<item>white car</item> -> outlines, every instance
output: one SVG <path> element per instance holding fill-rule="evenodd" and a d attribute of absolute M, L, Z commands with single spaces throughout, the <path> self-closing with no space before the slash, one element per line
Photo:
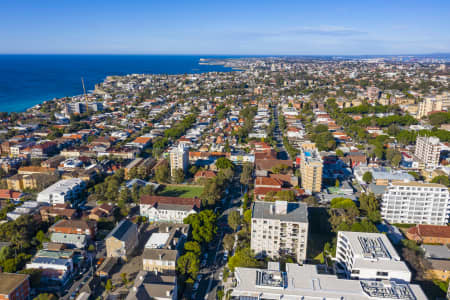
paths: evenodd
<path fill-rule="evenodd" d="M 219 276 L 219 280 L 222 281 L 223 279 L 223 272 L 220 272 Z"/>

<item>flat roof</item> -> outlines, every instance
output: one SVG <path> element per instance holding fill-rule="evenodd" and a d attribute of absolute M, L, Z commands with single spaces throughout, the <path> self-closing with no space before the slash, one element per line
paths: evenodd
<path fill-rule="evenodd" d="M 276 203 L 272 202 L 255 202 L 253 206 L 252 214 L 252 218 L 263 219 L 274 219 L 282 221 L 293 222 L 297 222 L 308 223 L 308 218 L 307 205 L 303 203 L 295 202 L 287 202 L 287 210 L 286 214 L 277 214 L 274 212 Z"/>
<path fill-rule="evenodd" d="M 267 271 L 263 269 L 237 267 L 235 273 L 238 283 L 232 292 L 232 296 L 237 297 L 249 297 L 245 299 L 278 299 L 282 297 L 288 299 L 302 299 L 306 300 L 321 299 L 338 299 L 355 300 L 374 299 L 397 300 L 426 300 L 427 298 L 421 289 L 419 285 L 405 283 L 400 284 L 390 281 L 380 281 L 354 280 L 340 279 L 331 274 L 319 274 L 316 265 L 301 265 L 286 263 L 286 272 L 282 272 L 286 279 L 284 288 L 274 288 L 270 286 L 257 286 L 257 273 Z"/>
<path fill-rule="evenodd" d="M 153 233 L 150 237 L 145 245 L 145 248 L 155 249 L 164 247 L 164 246 L 169 238 L 170 237 L 170 233 Z"/>

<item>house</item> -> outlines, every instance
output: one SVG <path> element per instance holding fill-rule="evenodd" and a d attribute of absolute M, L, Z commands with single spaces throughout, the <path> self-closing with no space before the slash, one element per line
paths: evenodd
<path fill-rule="evenodd" d="M 30 299 L 30 288 L 29 275 L 24 274 L 6 273 L 0 273 L 0 299 L 22 300 L 26 300 Z"/>
<path fill-rule="evenodd" d="M 199 170 L 201 171 L 197 171 L 194 177 L 195 181 L 197 182 L 203 180 L 211 179 L 216 177 L 216 173 L 214 171 L 206 170 Z"/>
<path fill-rule="evenodd" d="M 427 244 L 427 243 L 432 244 L 450 244 L 450 227 L 446 225 L 431 225 L 419 224 L 411 228 L 410 227 L 406 233 L 406 236 L 408 239 Z"/>
<path fill-rule="evenodd" d="M 10 177 L 6 178 L 8 188 L 19 191 L 41 189 L 45 188 L 54 183 L 58 180 L 58 176 L 54 175 L 42 174 L 38 173 L 36 174 L 17 174 Z"/>
<path fill-rule="evenodd" d="M 100 218 L 106 218 L 112 215 L 113 211 L 114 212 L 115 207 L 116 206 L 105 203 L 98 206 L 91 210 L 90 215 L 89 213 L 88 219 L 92 220 L 99 221 Z"/>
<path fill-rule="evenodd" d="M 183 223 L 184 218 L 191 214 L 198 212 L 201 207 L 201 200 L 198 198 L 186 198 L 176 197 L 158 196 L 146 195 L 141 197 L 140 206 L 140 215 L 147 217 L 150 222 L 166 222 Z"/>
<path fill-rule="evenodd" d="M 425 272 L 427 277 L 431 279 L 437 279 L 443 281 L 447 281 L 450 277 L 450 250 L 447 245 L 423 245 L 421 246 L 424 251 L 424 255 L 425 259 L 429 262 L 429 266 Z"/>
<path fill-rule="evenodd" d="M 64 204 L 65 202 L 69 202 L 73 205 L 77 205 L 80 201 L 80 196 L 86 185 L 84 181 L 78 178 L 71 179 L 61 180 L 50 186 L 38 194 L 37 199 L 38 202 L 44 202 L 52 205 L 55 204 Z"/>
<path fill-rule="evenodd" d="M 54 232 L 56 233 L 52 233 L 50 238 L 53 243 L 56 243 L 63 244 L 67 246 L 67 248 L 72 248 L 83 249 L 86 247 L 87 243 L 87 236 L 83 234 L 72 234 L 62 233 Z"/>
<path fill-rule="evenodd" d="M 18 201 L 23 195 L 23 193 L 15 191 L 8 189 L 0 189 L 0 200 L 7 200 Z"/>
<path fill-rule="evenodd" d="M 177 300 L 177 283 L 175 275 L 162 275 L 162 274 L 144 271 L 140 271 L 137 275 L 136 279 L 134 282 L 133 288 L 131 288 L 125 300 L 145 299 L 166 300 Z"/>
<path fill-rule="evenodd" d="M 148 271 L 153 271 L 162 272 L 168 274 L 175 274 L 176 266 L 176 262 L 179 255 L 181 247 L 186 239 L 189 229 L 189 225 L 185 224 L 159 223 L 150 227 L 151 234 L 145 245 L 142 258 L 143 260 L 143 270 Z"/>
<path fill-rule="evenodd" d="M 138 232 L 137 225 L 133 223 L 127 219 L 120 222 L 108 235 L 105 239 L 106 243 L 106 247 L 107 257 L 116 257 L 121 259 L 126 260 L 137 245 L 139 241 L 138 236 Z"/>
<path fill-rule="evenodd" d="M 53 233 L 74 234 L 85 235 L 91 238 L 95 238 L 96 230 L 96 222 L 90 220 L 86 221 L 82 220 L 60 220 L 49 228 L 49 231 Z"/>
<path fill-rule="evenodd" d="M 42 218 L 43 221 L 49 221 L 49 220 L 57 217 L 61 217 L 67 219 L 73 219 L 76 215 L 77 213 L 75 209 L 71 209 L 69 204 L 65 203 L 66 204 L 56 204 L 53 206 L 45 206 L 40 208 L 40 214 Z"/>

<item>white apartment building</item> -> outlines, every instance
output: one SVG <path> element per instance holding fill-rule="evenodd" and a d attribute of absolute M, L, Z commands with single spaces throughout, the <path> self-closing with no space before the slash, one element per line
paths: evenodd
<path fill-rule="evenodd" d="M 450 211 L 449 189 L 443 185 L 430 183 L 412 182 L 405 182 L 403 183 L 390 183 L 382 197 L 381 206 L 381 214 L 384 219 L 391 223 L 423 224 L 440 225 L 447 225 Z"/>
<path fill-rule="evenodd" d="M 345 272 L 348 278 L 366 280 L 388 280 L 402 282 L 410 282 L 411 278 L 411 273 L 406 264 L 401 259 L 388 239 L 385 234 L 341 231 L 338 233 L 336 253 L 336 257 L 338 264 Z"/>
<path fill-rule="evenodd" d="M 71 179 L 61 180 L 50 186 L 38 194 L 36 201 L 46 203 L 51 205 L 58 204 L 64 204 L 65 202 L 69 202 L 73 205 L 77 203 L 80 200 L 79 197 L 82 191 L 85 187 L 84 181 L 78 178 L 73 178 Z"/>
<path fill-rule="evenodd" d="M 294 255 L 298 262 L 303 262 L 306 258 L 308 231 L 308 219 L 307 206 L 303 203 L 296 203 L 284 201 L 276 201 L 275 203 L 267 202 L 255 202 L 252 211 L 252 216 L 251 249 L 258 255 L 267 256 L 275 258 L 281 255 Z"/>
<path fill-rule="evenodd" d="M 147 217 L 150 222 L 160 222 L 183 223 L 184 218 L 191 214 L 197 213 L 200 209 L 201 205 L 201 200 L 197 198 L 163 197 L 165 196 L 143 196 L 140 201 L 140 215 Z"/>
<path fill-rule="evenodd" d="M 184 144 L 180 143 L 177 147 L 172 149 L 170 152 L 170 158 L 171 176 L 175 175 L 176 170 L 181 169 L 186 173 L 188 167 L 189 161 L 189 153 Z"/>
<path fill-rule="evenodd" d="M 417 137 L 416 144 L 415 152 L 415 156 L 424 163 L 427 168 L 432 167 L 438 167 L 440 158 L 441 144 L 439 138 L 435 137 Z"/>
<path fill-rule="evenodd" d="M 231 292 L 232 299 L 253 299 L 314 300 L 335 300 L 339 299 L 352 300 L 426 300 L 427 298 L 418 284 L 401 283 L 387 280 L 382 281 L 366 280 L 350 280 L 338 278 L 337 276 L 326 272 L 326 270 L 317 265 L 310 265 L 306 264 L 302 265 L 287 263 L 285 272 L 279 270 L 279 268 L 274 268 L 269 262 L 269 268 L 264 269 L 236 267 L 235 271 L 235 275 L 237 283 Z"/>

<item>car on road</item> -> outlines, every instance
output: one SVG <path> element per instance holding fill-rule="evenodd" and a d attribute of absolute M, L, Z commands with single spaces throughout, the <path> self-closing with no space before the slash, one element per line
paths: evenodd
<path fill-rule="evenodd" d="M 222 281 L 223 279 L 223 272 L 220 272 L 219 276 L 219 280 Z"/>
<path fill-rule="evenodd" d="M 206 267 L 207 263 L 207 259 L 203 259 L 200 266 L 203 268 L 204 267 Z"/>
<path fill-rule="evenodd" d="M 69 299 L 72 300 L 76 299 L 77 292 L 76 291 L 72 293 Z"/>
<path fill-rule="evenodd" d="M 197 290 L 199 286 L 199 282 L 197 281 L 196 281 L 193 286 L 193 291 L 196 291 Z"/>

